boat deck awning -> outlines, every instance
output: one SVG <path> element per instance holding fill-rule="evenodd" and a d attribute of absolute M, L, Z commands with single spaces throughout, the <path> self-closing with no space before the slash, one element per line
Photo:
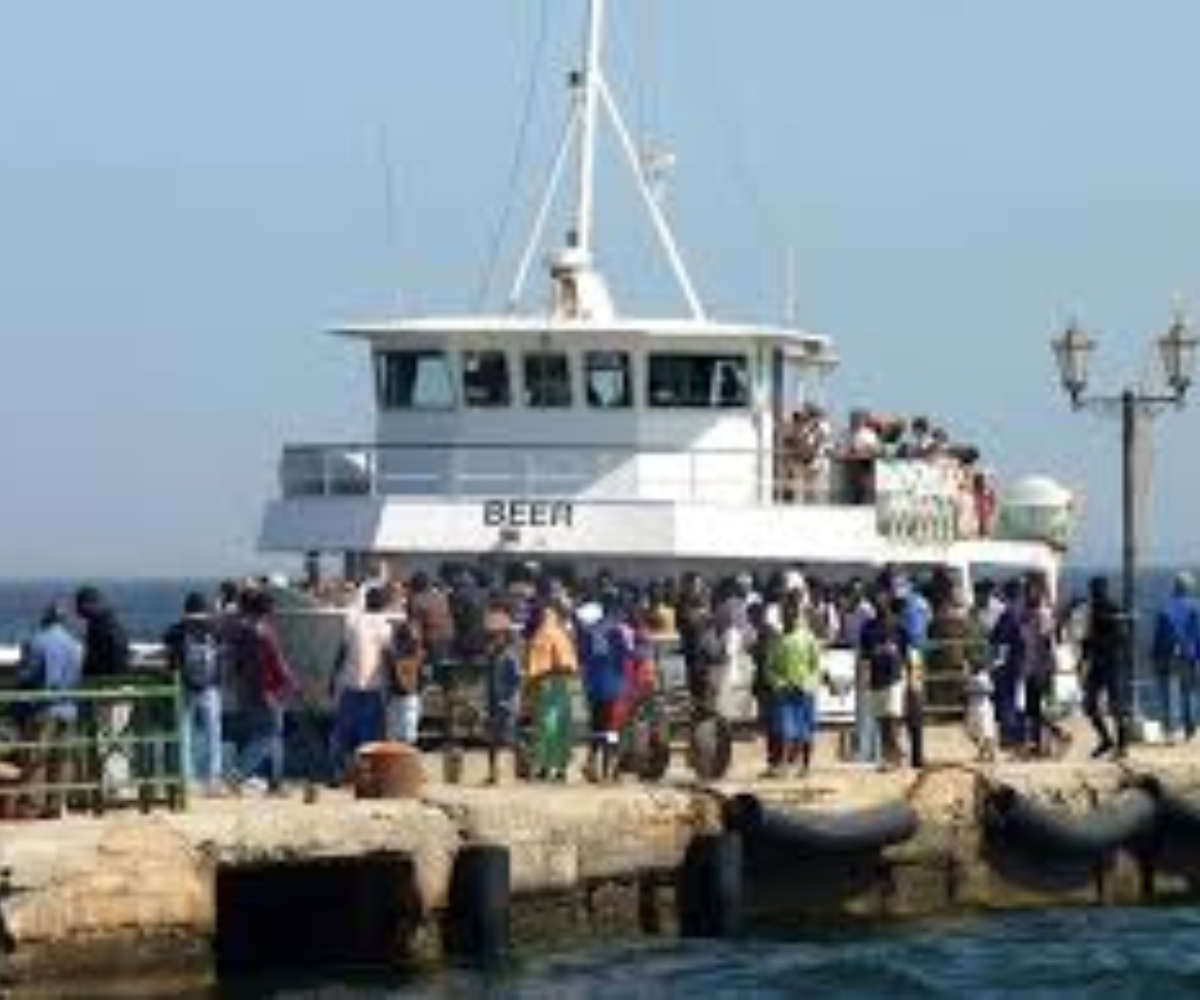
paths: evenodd
<path fill-rule="evenodd" d="M 618 336 L 636 340 L 676 340 L 729 341 L 750 340 L 783 348 L 789 355 L 808 358 L 833 356 L 833 345 L 829 337 L 792 328 L 766 325 L 729 323 L 685 319 L 633 318 L 596 321 L 572 320 L 544 317 L 487 315 L 437 318 L 384 320 L 340 325 L 330 330 L 334 335 L 369 341 L 376 344 L 405 339 L 456 339 L 466 336 L 553 336 L 586 340 L 592 337 Z"/>

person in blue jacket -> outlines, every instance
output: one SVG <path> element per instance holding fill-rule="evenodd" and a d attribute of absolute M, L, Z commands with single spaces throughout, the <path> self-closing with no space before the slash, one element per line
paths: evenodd
<path fill-rule="evenodd" d="M 619 731 L 617 723 L 617 709 L 625 694 L 627 665 L 633 654 L 633 639 L 631 630 L 621 617 L 618 595 L 614 590 L 601 593 L 599 603 L 584 604 L 578 611 L 578 641 L 581 670 L 590 710 L 591 726 L 591 740 L 585 774 L 590 781 L 612 781 L 616 776 L 618 757 Z"/>
<path fill-rule="evenodd" d="M 1197 719 L 1195 702 L 1197 690 L 1197 673 L 1200 668 L 1200 604 L 1196 601 L 1196 579 L 1189 573 L 1181 572 L 1175 578 L 1171 594 L 1157 615 L 1152 646 L 1152 659 L 1157 679 L 1164 731 L 1169 739 L 1175 731 L 1175 714 L 1173 710 L 1173 688 L 1178 684 L 1181 722 L 1185 739 L 1190 740 L 1196 732 Z"/>

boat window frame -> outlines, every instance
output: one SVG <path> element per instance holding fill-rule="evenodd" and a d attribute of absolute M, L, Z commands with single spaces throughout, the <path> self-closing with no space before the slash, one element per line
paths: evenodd
<path fill-rule="evenodd" d="M 589 409 L 607 412 L 612 411 L 621 412 L 631 410 L 636 406 L 636 369 L 633 352 L 618 348 L 611 349 L 588 349 L 582 352 L 582 362 L 581 369 L 585 403 Z M 620 401 L 606 403 L 600 400 L 593 390 L 592 376 L 595 371 L 614 370 L 611 366 L 604 368 L 597 368 L 593 366 L 594 359 L 619 358 L 623 361 L 624 391 Z"/>
<path fill-rule="evenodd" d="M 733 351 L 710 352 L 693 350 L 678 351 L 651 351 L 646 354 L 644 387 L 646 407 L 653 410 L 713 411 L 723 412 L 746 411 L 752 408 L 754 395 L 753 362 L 749 353 Z M 698 396 L 691 396 L 681 399 L 677 396 L 668 401 L 656 398 L 655 367 L 665 361 L 689 361 L 694 363 L 711 362 L 712 368 L 707 378 L 708 388 L 703 399 Z M 732 364 L 740 368 L 742 377 L 739 397 L 726 402 L 716 398 L 714 383 L 719 369 Z"/>
<path fill-rule="evenodd" d="M 487 347 L 464 348 L 459 351 L 459 387 L 464 408 L 471 410 L 496 410 L 512 408 L 514 399 L 513 382 L 513 372 L 509 352 L 501 348 Z M 503 371 L 502 393 L 498 397 L 484 401 L 473 400 L 468 385 L 468 380 L 470 376 L 468 358 L 485 358 L 500 359 Z"/>
<path fill-rule="evenodd" d="M 440 347 L 389 347 L 375 347 L 373 354 L 377 407 L 383 412 L 448 412 L 457 409 L 458 400 L 453 360 L 449 351 Z M 406 403 L 396 402 L 396 396 L 388 391 L 392 387 L 389 381 L 388 367 L 393 360 L 402 356 L 410 356 L 418 359 L 413 382 L 409 390 L 411 400 Z M 444 398 L 428 402 L 417 402 L 416 397 L 421 359 L 431 359 L 440 360 L 443 379 Z"/>
<path fill-rule="evenodd" d="M 540 347 L 521 351 L 521 403 L 524 408 L 536 411 L 553 411 L 570 410 L 574 408 L 577 394 L 574 381 L 575 367 L 572 362 L 573 353 L 565 348 Z M 530 363 L 538 358 L 547 359 L 561 359 L 565 367 L 565 379 L 560 383 L 560 387 L 565 387 L 565 402 L 537 401 L 534 396 L 534 382 L 530 377 Z M 537 390 L 541 390 L 540 383 Z"/>

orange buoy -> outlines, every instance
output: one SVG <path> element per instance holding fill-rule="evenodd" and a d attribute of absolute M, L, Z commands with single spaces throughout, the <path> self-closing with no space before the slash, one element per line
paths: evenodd
<path fill-rule="evenodd" d="M 364 745 L 357 750 L 354 772 L 354 790 L 357 798 L 378 799 L 418 798 L 423 790 L 424 778 L 421 756 L 418 750 L 406 744 L 397 742 L 377 742 Z"/>

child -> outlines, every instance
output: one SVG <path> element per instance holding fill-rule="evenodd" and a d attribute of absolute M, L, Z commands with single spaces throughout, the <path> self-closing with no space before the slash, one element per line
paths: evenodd
<path fill-rule="evenodd" d="M 486 612 L 484 628 L 486 639 L 485 655 L 488 732 L 488 784 L 497 784 L 500 780 L 500 752 L 507 748 L 514 756 L 514 772 L 516 767 L 518 717 L 520 712 L 520 690 L 521 686 L 520 653 L 517 642 L 517 629 L 503 602 L 498 600 L 493 602 Z"/>
<path fill-rule="evenodd" d="M 995 760 L 997 741 L 997 724 L 993 701 L 994 685 L 990 672 L 985 665 L 980 664 L 975 666 L 965 681 L 966 709 L 966 725 L 968 734 L 976 746 L 979 761 L 989 763 Z"/>

